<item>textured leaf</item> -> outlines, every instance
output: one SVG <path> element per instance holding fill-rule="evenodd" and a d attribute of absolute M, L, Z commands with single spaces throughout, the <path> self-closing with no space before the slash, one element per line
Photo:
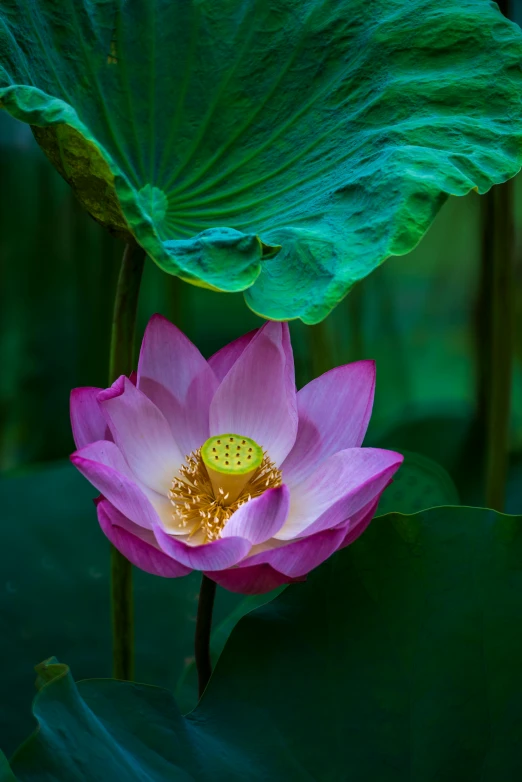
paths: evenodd
<path fill-rule="evenodd" d="M 419 241 L 448 193 L 462 195 L 475 188 L 480 192 L 516 174 L 522 161 L 521 71 L 522 37 L 517 26 L 504 20 L 495 4 L 478 0 L 376 0 L 372 4 L 359 0 L 225 0 L 217 6 L 213 0 L 153 0 L 143 3 L 109 0 L 0 0 L 0 104 L 16 117 L 32 124 L 39 142 L 96 220 L 120 234 L 132 233 L 162 269 L 195 283 L 229 291 L 246 290 L 247 304 L 262 315 L 278 319 L 299 317 L 310 323 L 321 321 L 349 289 L 389 256 L 406 253 Z"/>
<path fill-rule="evenodd" d="M 291 585 L 275 600 L 243 618 L 228 641 L 202 701 L 192 714 L 182 719 L 172 696 L 165 690 L 110 681 L 84 681 L 75 686 L 71 677 L 57 677 L 37 695 L 34 708 L 41 729 L 16 754 L 11 765 L 21 782 L 85 782 L 116 779 L 120 782 L 183 780 L 235 782 L 241 780 L 387 782 L 519 782 L 522 772 L 519 735 L 522 729 L 522 623 L 522 519 L 474 508 L 438 508 L 412 516 L 391 515 L 375 520 L 359 540 L 330 559 L 303 584 Z"/>

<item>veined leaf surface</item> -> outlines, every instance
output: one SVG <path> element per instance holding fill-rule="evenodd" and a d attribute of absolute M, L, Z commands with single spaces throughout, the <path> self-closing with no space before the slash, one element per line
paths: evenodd
<path fill-rule="evenodd" d="M 38 141 L 93 217 L 111 230 L 135 237 L 161 268 L 194 283 L 229 291 L 244 291 L 248 305 L 262 316 L 277 319 L 301 318 L 308 323 L 321 321 L 350 288 L 389 256 L 408 252 L 421 238 L 448 194 L 463 195 L 475 187 L 480 193 L 513 176 L 522 164 L 522 36 L 518 27 L 504 19 L 495 4 L 478 0 L 235 0 L 147 0 L 0 0 L 0 104 L 16 117 L 32 124 Z"/>

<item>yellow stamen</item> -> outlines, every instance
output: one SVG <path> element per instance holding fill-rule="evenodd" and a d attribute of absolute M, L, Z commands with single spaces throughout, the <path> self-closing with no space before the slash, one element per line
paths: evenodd
<path fill-rule="evenodd" d="M 190 537 L 198 531 L 203 531 L 206 543 L 218 539 L 227 521 L 240 506 L 263 493 L 269 488 L 273 488 L 282 485 L 282 474 L 271 461 L 266 453 L 251 439 L 231 434 L 224 434 L 210 439 L 199 449 L 186 457 L 186 462 L 180 469 L 179 476 L 174 477 L 169 495 L 174 508 L 173 519 L 183 527 L 192 527 Z M 233 460 L 225 458 L 227 443 L 240 449 L 242 456 Z M 253 459 L 247 464 L 243 463 L 243 453 L 250 454 Z M 217 470 L 212 458 L 217 454 L 219 456 Z"/>

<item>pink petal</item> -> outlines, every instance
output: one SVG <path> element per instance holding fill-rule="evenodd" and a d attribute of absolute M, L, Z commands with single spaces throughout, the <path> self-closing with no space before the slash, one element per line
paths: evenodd
<path fill-rule="evenodd" d="M 264 563 L 268 564 L 283 575 L 294 578 L 305 575 L 318 566 L 338 550 L 352 542 L 366 529 L 374 514 L 380 498 L 380 494 L 376 499 L 362 509 L 351 518 L 342 522 L 338 527 L 314 534 L 309 537 L 288 543 L 276 540 L 267 543 L 260 552 L 248 557 L 237 566 L 240 568 L 246 568 Z"/>
<path fill-rule="evenodd" d="M 102 499 L 97 504 L 98 519 L 102 530 L 111 543 L 134 565 L 145 572 L 162 577 L 173 578 L 188 575 L 192 571 L 170 558 L 159 549 L 153 533 L 133 524 L 106 500 Z"/>
<path fill-rule="evenodd" d="M 345 527 L 345 537 L 339 548 L 342 549 L 354 542 L 365 530 L 368 526 L 373 518 L 378 506 L 382 493 L 372 502 L 368 508 L 359 513 L 357 519 L 352 519 Z"/>
<path fill-rule="evenodd" d="M 210 434 L 215 435 L 231 432 L 252 438 L 267 451 L 269 456 L 277 465 L 281 464 L 293 445 L 297 430 L 297 414 L 293 359 L 287 323 L 267 322 L 255 335 L 224 378 L 215 394 L 210 407 Z"/>
<path fill-rule="evenodd" d="M 342 528 L 345 532 L 347 534 L 356 527 L 364 522 L 369 523 L 376 511 L 383 492 L 392 481 L 389 481 L 383 489 L 370 502 L 370 503 L 362 508 L 356 513 L 349 518 L 345 519 L 336 526 L 335 529 Z"/>
<path fill-rule="evenodd" d="M 333 529 L 324 531 L 303 539 L 283 545 L 267 549 L 260 553 L 248 558 L 239 565 L 240 569 L 265 563 L 284 575 L 293 578 L 305 575 L 319 565 L 336 551 L 341 546 L 346 535 L 346 529 Z"/>
<path fill-rule="evenodd" d="M 259 544 L 273 537 L 282 527 L 288 514 L 290 498 L 289 490 L 285 485 L 281 487 L 267 490 L 260 496 L 251 500 L 240 507 L 232 516 L 226 524 L 222 532 L 222 538 L 238 536 L 245 538 L 253 545 Z"/>
<path fill-rule="evenodd" d="M 337 453 L 327 459 L 303 482 L 291 490 L 291 499 L 289 515 L 283 528 L 274 537 L 284 541 L 332 528 L 353 515 L 373 500 L 385 487 L 404 459 L 399 453 L 373 448 L 352 448 Z"/>
<path fill-rule="evenodd" d="M 101 441 L 87 445 L 70 457 L 72 462 L 83 475 L 124 515 L 140 526 L 150 528 L 156 525 L 163 519 L 170 517 L 172 509 L 168 500 L 140 484 L 132 473 L 118 447 L 112 442 Z"/>
<path fill-rule="evenodd" d="M 250 568 L 249 567 L 240 569 L 236 568 L 217 572 L 215 571 L 205 572 L 205 575 L 227 590 L 243 594 L 263 594 L 269 592 L 278 587 L 285 584 L 304 580 L 303 578 L 293 579 L 286 577 L 274 570 L 268 565 L 260 565 Z"/>
<path fill-rule="evenodd" d="M 183 542 L 172 535 L 167 534 L 159 526 L 154 529 L 158 544 L 165 553 L 187 567 L 198 570 L 222 570 L 235 565 L 247 555 L 251 547 L 248 541 L 240 537 L 221 538 L 211 542 L 200 545 L 193 545 Z"/>
<path fill-rule="evenodd" d="M 114 439 L 135 476 L 143 483 L 155 491 L 166 496 L 170 488 L 173 476 L 177 474 L 183 461 L 182 455 L 172 435 L 169 425 L 160 410 L 123 375 L 110 389 L 101 392 L 98 396 L 98 401 L 108 421 Z"/>
<path fill-rule="evenodd" d="M 334 529 L 329 529 L 298 540 L 289 544 L 274 539 L 272 548 L 268 542 L 263 551 L 248 557 L 237 566 L 240 568 L 246 568 L 264 563 L 268 564 L 276 570 L 286 576 L 295 578 L 306 574 L 321 564 L 338 550 L 353 542 L 366 528 L 373 517 L 380 498 L 379 496 L 353 516 Z"/>
<path fill-rule="evenodd" d="M 138 372 L 138 387 L 161 411 L 169 423 L 173 435 L 184 456 L 199 447 L 209 438 L 209 408 L 211 400 L 218 385 L 218 380 L 208 363 L 189 339 L 174 325 L 160 315 L 153 315 L 146 329 L 140 354 Z"/>
<path fill-rule="evenodd" d="M 77 448 L 81 448 L 93 442 L 112 439 L 106 420 L 99 406 L 96 398 L 101 389 L 94 387 L 81 387 L 72 390 L 70 397 L 70 414 L 73 437 Z"/>
<path fill-rule="evenodd" d="M 286 481 L 292 486 L 305 479 L 324 459 L 341 450 L 361 446 L 370 418 L 373 404 L 375 384 L 375 361 L 360 361 L 333 369 L 312 381 L 298 392 L 297 397 L 299 423 L 296 441 L 282 467 Z"/>
<path fill-rule="evenodd" d="M 259 329 L 255 329 L 231 342 L 211 356 L 208 362 L 217 377 L 220 382 L 232 367 L 243 352 L 246 347 L 257 333 Z"/>

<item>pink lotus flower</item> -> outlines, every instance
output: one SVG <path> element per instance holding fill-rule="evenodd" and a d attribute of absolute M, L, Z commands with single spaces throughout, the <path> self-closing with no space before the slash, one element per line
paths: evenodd
<path fill-rule="evenodd" d="M 228 590 L 245 593 L 261 593 L 304 577 L 333 553 L 356 539 L 371 521 L 381 495 L 404 458 L 391 451 L 361 447 L 372 410 L 376 370 L 373 361 L 360 361 L 333 369 L 296 392 L 292 351 L 287 324 L 271 322 L 231 343 L 206 361 L 195 347 L 174 325 L 156 314 L 149 323 L 143 340 L 136 379 L 121 376 L 109 389 L 77 388 L 71 394 L 71 425 L 78 450 L 70 458 L 83 475 L 103 494 L 96 503 L 99 522 L 107 538 L 138 568 L 163 577 L 178 577 L 198 569 Z"/>

